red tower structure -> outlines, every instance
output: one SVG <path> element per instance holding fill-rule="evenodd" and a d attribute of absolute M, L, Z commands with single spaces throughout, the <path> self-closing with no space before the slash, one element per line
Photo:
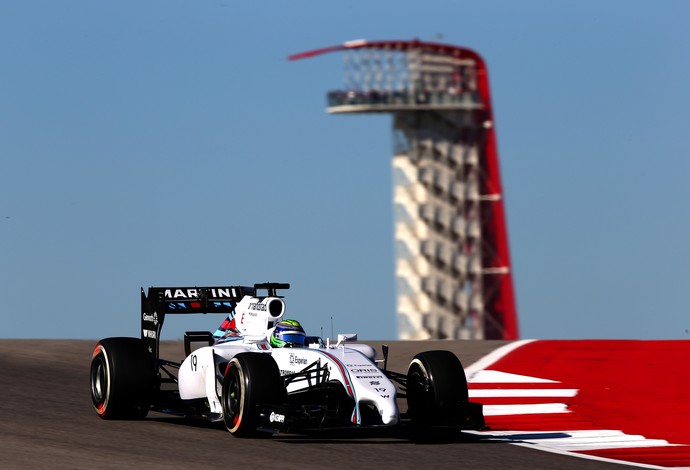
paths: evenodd
<path fill-rule="evenodd" d="M 393 115 L 394 145 L 393 169 L 394 185 L 398 332 L 401 339 L 515 339 L 519 336 L 493 112 L 486 64 L 480 55 L 470 49 L 444 44 L 419 41 L 372 41 L 359 40 L 289 56 L 290 61 L 333 52 L 345 52 L 345 87 L 328 93 L 328 112 L 333 114 L 352 113 L 389 113 Z"/>

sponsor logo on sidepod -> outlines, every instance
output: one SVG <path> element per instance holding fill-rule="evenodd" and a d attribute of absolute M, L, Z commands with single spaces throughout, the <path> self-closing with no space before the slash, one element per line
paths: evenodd
<path fill-rule="evenodd" d="M 300 357 L 292 353 L 290 353 L 289 358 L 289 363 L 292 365 L 306 365 L 307 363 L 307 359 L 302 357 Z"/>

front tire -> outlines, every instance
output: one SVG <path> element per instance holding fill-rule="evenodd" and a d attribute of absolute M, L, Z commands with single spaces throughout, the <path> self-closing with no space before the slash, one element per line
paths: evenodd
<path fill-rule="evenodd" d="M 286 390 L 276 362 L 269 354 L 259 353 L 240 353 L 233 357 L 228 364 L 224 377 L 221 397 L 224 423 L 229 432 L 236 437 L 265 437 L 271 434 L 266 432 L 256 431 L 259 424 L 259 405 L 282 402 L 285 398 Z"/>
<path fill-rule="evenodd" d="M 423 352 L 416 355 L 411 362 L 408 369 L 407 389 L 408 412 L 415 426 L 454 426 L 459 420 L 459 413 L 468 400 L 468 388 L 463 366 L 457 356 L 449 351 L 437 350 Z"/>
<path fill-rule="evenodd" d="M 104 419 L 143 419 L 148 413 L 155 381 L 155 371 L 152 359 L 142 341 L 137 338 L 120 337 L 104 339 L 98 342 L 93 352 L 90 370 L 90 380 L 92 401 L 98 415 Z"/>

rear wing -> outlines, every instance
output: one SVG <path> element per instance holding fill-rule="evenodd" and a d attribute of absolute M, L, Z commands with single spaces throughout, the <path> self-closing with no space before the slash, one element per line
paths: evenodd
<path fill-rule="evenodd" d="M 239 301 L 246 296 L 257 297 L 257 291 L 266 290 L 268 296 L 276 296 L 277 289 L 289 289 L 290 285 L 286 283 L 262 283 L 251 286 L 182 287 L 150 287 L 147 293 L 141 288 L 141 323 L 142 339 L 153 358 L 158 358 L 160 335 L 166 314 L 205 314 L 210 313 L 231 315 Z"/>

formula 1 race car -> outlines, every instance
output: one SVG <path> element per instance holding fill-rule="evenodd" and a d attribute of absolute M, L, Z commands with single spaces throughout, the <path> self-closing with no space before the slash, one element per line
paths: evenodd
<path fill-rule="evenodd" d="M 91 396 L 98 415 L 104 419 L 142 419 L 151 411 L 224 423 L 229 432 L 238 437 L 265 436 L 280 432 L 305 433 L 326 429 L 389 428 L 409 425 L 417 429 L 483 429 L 484 421 L 481 404 L 469 402 L 466 378 L 460 361 L 452 352 L 440 350 L 419 353 L 412 359 L 406 374 L 387 370 L 388 346 L 383 346 L 383 359 L 377 361 L 374 348 L 354 342 L 356 335 L 340 335 L 336 344 L 306 334 L 298 343 L 269 341 L 279 324 L 284 324 L 285 302 L 276 290 L 289 288 L 289 284 L 265 283 L 252 286 L 200 287 L 150 287 L 147 294 L 141 289 L 141 338 L 116 337 L 100 340 L 94 349 L 90 371 Z M 179 364 L 159 357 L 160 335 L 166 314 L 226 313 L 227 318 L 215 334 L 205 331 L 187 331 L 184 337 L 185 359 Z M 407 409 L 404 414 L 398 409 L 398 398 L 407 400 Z"/>

